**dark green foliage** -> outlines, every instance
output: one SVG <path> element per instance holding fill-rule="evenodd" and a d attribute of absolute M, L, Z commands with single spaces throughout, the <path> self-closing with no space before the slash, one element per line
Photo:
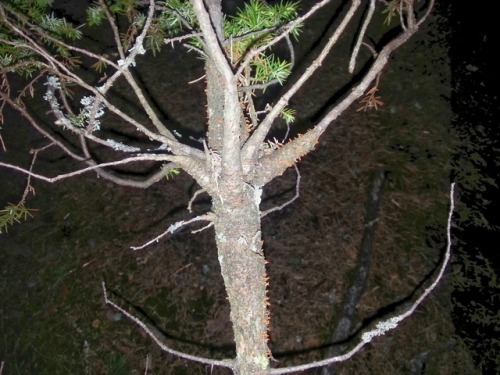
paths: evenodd
<path fill-rule="evenodd" d="M 224 25 L 225 36 L 230 42 L 229 48 L 232 61 L 236 63 L 250 50 L 265 46 L 276 36 L 280 28 L 298 17 L 297 13 L 298 7 L 297 3 L 284 2 L 271 6 L 258 0 L 253 0 L 248 3 L 234 16 L 227 19 Z M 253 76 L 252 83 L 266 83 L 276 79 L 281 85 L 290 73 L 290 63 L 270 54 L 261 53 L 252 60 Z M 292 35 L 297 36 L 299 31 L 299 25 L 292 29 Z"/>
<path fill-rule="evenodd" d="M 250 33 L 267 29 L 266 40 L 269 41 L 274 34 L 270 32 L 275 30 L 270 29 L 280 27 L 297 18 L 298 3 L 284 2 L 272 6 L 258 0 L 253 0 L 248 3 L 234 16 L 226 20 L 225 27 L 225 33 L 227 38 L 231 37 L 242 36 Z M 296 36 L 299 34 L 296 28 L 292 33 Z"/>
<path fill-rule="evenodd" d="M 100 26 L 105 19 L 105 14 L 103 10 L 103 9 L 98 6 L 92 6 L 86 10 L 87 18 L 87 23 L 91 26 Z"/>
<path fill-rule="evenodd" d="M 38 0 L 24 1 L 12 0 L 2 3 L 0 31 L 0 69 L 4 72 L 15 72 L 27 77 L 32 76 L 35 71 L 46 68 L 44 59 L 28 44 L 28 37 L 37 43 L 44 53 L 59 56 L 66 66 L 71 68 L 79 64 L 78 60 L 70 51 L 64 43 L 68 41 L 74 41 L 80 39 L 82 35 L 81 31 L 66 20 L 53 13 L 50 8 L 52 1 L 46 0 Z"/>

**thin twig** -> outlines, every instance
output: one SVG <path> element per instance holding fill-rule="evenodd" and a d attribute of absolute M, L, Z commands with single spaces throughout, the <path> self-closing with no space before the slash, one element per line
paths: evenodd
<path fill-rule="evenodd" d="M 141 161 L 169 161 L 178 162 L 184 159 L 183 157 L 164 155 L 151 155 L 146 155 L 133 157 L 111 162 L 107 162 L 94 165 L 71 172 L 55 176 L 56 177 L 47 177 L 30 171 L 21 167 L 6 163 L 0 162 L 0 166 L 3 167 L 15 170 L 41 180 L 52 183 L 65 179 L 80 175 L 87 172 L 97 170 L 95 169 L 126 164 Z"/>
<path fill-rule="evenodd" d="M 289 200 L 281 205 L 267 210 L 261 213 L 261 218 L 262 218 L 271 213 L 277 211 L 281 210 L 292 203 L 297 199 L 299 198 L 300 194 L 300 185 L 301 177 L 300 172 L 296 164 L 292 165 L 294 166 L 297 176 L 297 178 L 295 186 L 295 195 Z"/>
<path fill-rule="evenodd" d="M 208 213 L 203 215 L 198 216 L 186 221 L 182 220 L 170 225 L 167 230 L 159 235 L 140 246 L 131 246 L 130 248 L 135 251 L 140 250 L 154 243 L 158 243 L 160 239 L 170 234 L 174 233 L 179 229 L 188 224 L 199 221 L 206 221 L 213 222 L 213 214 Z"/>
<path fill-rule="evenodd" d="M 154 0 L 150 0 L 149 9 L 147 17 L 140 35 L 136 39 L 132 48 L 130 47 L 128 56 L 122 57 L 118 64 L 121 67 L 109 78 L 104 86 L 100 88 L 101 93 L 103 94 L 110 88 L 112 84 L 120 75 L 124 76 L 144 110 L 146 112 L 159 133 L 173 142 L 176 142 L 174 135 L 170 132 L 160 120 L 158 116 L 149 103 L 136 80 L 131 73 L 129 69 L 130 66 L 135 64 L 135 60 L 138 54 L 143 54 L 146 52 L 143 46 L 143 42 L 152 23 L 155 9 Z M 96 99 L 93 110 L 97 108 L 98 102 Z M 116 43 L 120 43 L 119 39 Z"/>
<path fill-rule="evenodd" d="M 150 363 L 151 362 L 151 358 L 150 353 L 147 353 L 145 361 L 145 366 L 144 375 L 148 375 Z"/>
<path fill-rule="evenodd" d="M 353 50 L 349 64 L 349 68 L 348 70 L 351 75 L 354 72 L 355 66 L 359 51 L 367 29 L 375 10 L 375 0 L 370 0 L 370 3 L 367 15 L 363 22 L 361 29 L 356 42 L 355 46 Z"/>
<path fill-rule="evenodd" d="M 121 45 L 121 40 L 119 31 L 114 18 L 111 14 L 107 6 L 103 0 L 99 0 L 99 4 L 103 10 L 107 19 L 108 22 L 112 30 L 113 34 L 114 41 L 116 45 L 120 58 L 121 59 L 125 59 L 125 56 L 122 44 Z"/>
<path fill-rule="evenodd" d="M 405 23 L 404 14 L 404 6 L 403 8 L 404 1 L 400 1 L 399 5 L 399 9 L 398 11 L 400 19 L 400 23 L 403 30 L 404 31 L 408 30 L 407 29 L 407 27 Z"/>
<path fill-rule="evenodd" d="M 188 212 L 192 213 L 192 205 L 197 196 L 207 191 L 204 189 L 199 189 L 194 193 L 192 197 L 189 201 L 187 209 L 188 209 Z"/>
<path fill-rule="evenodd" d="M 4 152 L 7 152 L 7 150 L 3 139 L 1 133 L 0 135 L 0 143 L 2 148 Z"/>
<path fill-rule="evenodd" d="M 365 42 L 363 42 L 362 45 L 366 47 L 370 52 L 371 53 L 373 58 L 375 59 L 376 58 L 378 54 L 376 50 L 369 44 Z"/>
<path fill-rule="evenodd" d="M 28 175 L 24 192 L 20 201 L 19 204 L 24 204 L 29 193 L 33 193 L 33 195 L 35 195 L 35 191 L 32 185 L 31 184 L 31 180 L 32 176 Z M 39 152 L 41 152 L 50 147 L 54 145 L 53 143 L 49 143 L 49 144 L 40 148 L 30 150 L 30 154 L 34 155 L 33 156 L 30 164 L 29 171 L 32 172 Z"/>
<path fill-rule="evenodd" d="M 105 304 L 109 305 L 121 313 L 128 318 L 137 325 L 165 352 L 181 358 L 205 364 L 226 367 L 232 369 L 234 365 L 233 363 L 234 361 L 230 359 L 220 360 L 216 360 L 208 358 L 200 357 L 192 355 L 172 349 L 162 342 L 148 326 L 140 320 L 112 301 L 108 297 L 105 282 L 102 282 L 102 286 L 104 299 Z"/>
<path fill-rule="evenodd" d="M 425 13 L 418 21 L 416 24 L 417 29 L 427 18 L 428 18 L 431 13 L 434 6 L 435 0 L 430 0 L 429 4 Z M 413 13 L 412 11 L 412 15 L 413 17 Z M 411 9 L 410 9 L 411 11 L 413 10 Z"/>
<path fill-rule="evenodd" d="M 198 229 L 194 230 L 191 231 L 191 234 L 195 234 L 203 231 L 213 226 L 214 224 L 214 223 L 212 220 L 210 223 L 203 227 Z"/>
<path fill-rule="evenodd" d="M 166 38 L 163 40 L 165 44 L 170 44 L 173 48 L 174 43 L 182 41 L 186 39 L 192 38 L 196 38 L 199 40 L 201 39 L 198 37 L 202 36 L 202 33 L 197 32 L 193 32 L 188 34 L 170 38 Z"/>

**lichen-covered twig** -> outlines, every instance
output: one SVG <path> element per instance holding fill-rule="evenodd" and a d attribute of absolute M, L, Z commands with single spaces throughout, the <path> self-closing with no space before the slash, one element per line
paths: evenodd
<path fill-rule="evenodd" d="M 362 334 L 360 342 L 348 352 L 344 354 L 307 364 L 279 369 L 273 369 L 268 372 L 270 374 L 285 374 L 303 371 L 328 365 L 334 363 L 342 362 L 352 357 L 361 350 L 364 346 L 372 341 L 375 337 L 384 335 L 391 330 L 395 329 L 401 321 L 411 316 L 415 311 L 419 307 L 426 297 L 428 297 L 437 286 L 442 279 L 445 271 L 450 259 L 451 253 L 451 230 L 452 218 L 454 211 L 454 192 L 455 182 L 450 185 L 450 206 L 447 223 L 447 244 L 443 262 L 438 273 L 430 286 L 426 288 L 422 294 L 411 306 L 411 307 L 402 313 L 377 323 L 374 329 L 368 330 Z"/>

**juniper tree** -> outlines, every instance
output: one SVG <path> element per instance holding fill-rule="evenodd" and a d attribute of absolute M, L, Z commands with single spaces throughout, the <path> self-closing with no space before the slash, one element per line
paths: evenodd
<path fill-rule="evenodd" d="M 47 145 L 34 151 L 32 168 L 38 154 L 49 147 L 57 147 L 83 165 L 80 170 L 56 176 L 44 176 L 24 167 L 1 163 L 2 167 L 14 169 L 32 178 L 53 182 L 92 171 L 101 177 L 121 185 L 146 188 L 165 177 L 171 178 L 181 170 L 189 174 L 211 199 L 211 210 L 192 219 L 175 223 L 139 248 L 143 248 L 186 225 L 199 222 L 203 228 L 214 227 L 218 258 L 231 310 L 231 319 L 236 347 L 236 359 L 220 361 L 197 357 L 175 351 L 164 344 L 140 321 L 124 312 L 145 330 L 164 350 L 194 361 L 228 367 L 241 374 L 280 373 L 320 366 L 349 358 L 374 337 L 394 328 L 400 320 L 412 313 L 379 324 L 377 328 L 364 334 L 359 344 L 347 354 L 303 367 L 270 370 L 268 339 L 269 313 L 268 309 L 266 263 L 262 247 L 261 220 L 266 213 L 260 207 L 263 187 L 295 165 L 316 147 L 322 134 L 347 108 L 360 99 L 364 108 L 376 108 L 380 103 L 377 91 L 379 78 L 393 51 L 405 43 L 428 17 L 434 3 L 425 4 L 412 0 L 371 1 L 351 0 L 338 14 L 337 27 L 328 35 L 321 50 L 304 71 L 288 82 L 280 97 L 268 99 L 265 91 L 284 84 L 294 68 L 294 39 L 300 41 L 300 30 L 315 13 L 323 10 L 332 0 L 323 0 L 302 11 L 295 2 L 268 3 L 260 0 L 247 1 L 235 14 L 225 14 L 220 0 L 97 0 L 87 6 L 85 24 L 73 24 L 53 11 L 51 0 L 7 0 L 0 3 L 0 109 L 9 106 L 20 114 L 47 140 Z M 164 48 L 175 48 L 199 55 L 199 62 L 203 64 L 206 99 L 206 125 L 202 139 L 187 138 L 174 124 L 163 118 L 133 72 L 144 54 L 154 58 Z M 354 78 L 350 89 L 301 135 L 293 129 L 294 109 L 288 106 L 291 99 L 318 69 L 349 28 L 357 30 L 347 69 Z M 367 31 L 375 12 L 383 12 L 390 25 L 386 44 L 370 45 Z M 82 43 L 82 36 L 93 28 L 100 28 L 111 35 L 114 43 L 112 53 Z M 2 229 L 30 214 L 25 207 L 26 193 L 19 203 L 2 210 Z M 157 168 L 144 179 L 115 173 L 114 168 L 126 165 L 152 165 Z M 118 83 L 126 85 L 138 104 L 142 113 L 131 110 L 119 100 L 113 90 Z M 42 99 L 49 117 L 36 116 L 25 103 L 30 96 Z M 285 124 L 286 131 L 277 140 L 274 131 L 278 123 Z M 111 131 L 119 119 L 123 137 L 114 137 Z M 177 72 L 166 71 L 156 80 L 165 80 Z M 363 47 L 371 52 L 361 59 L 359 52 Z M 119 309 L 108 297 L 104 286 L 105 302 Z M 56 132 L 67 132 L 68 138 L 57 137 Z"/>

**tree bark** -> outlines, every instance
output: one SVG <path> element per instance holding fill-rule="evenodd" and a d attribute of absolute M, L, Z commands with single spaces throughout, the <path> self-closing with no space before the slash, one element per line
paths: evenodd
<path fill-rule="evenodd" d="M 212 60 L 207 60 L 205 64 L 205 69 L 207 88 L 207 110 L 208 132 L 207 130 L 208 147 L 212 150 L 218 152 L 222 151 L 222 144 L 224 121 L 224 92 L 221 88 L 223 84 L 223 79 Z"/>
<path fill-rule="evenodd" d="M 266 297 L 267 282 L 264 257 L 262 250 L 260 209 L 261 189 L 259 184 L 256 188 L 244 181 L 241 165 L 241 133 L 245 124 L 237 89 L 237 82 L 226 60 L 224 53 L 213 46 L 207 50 L 208 57 L 205 66 L 207 85 L 208 147 L 207 151 L 212 177 L 209 186 L 215 217 L 214 224 L 219 262 L 231 310 L 231 319 L 236 347 L 236 358 L 233 370 L 237 375 L 252 375 L 263 374 L 269 367 L 269 359 L 270 353 L 267 345 L 269 316 Z M 212 11 L 217 11 L 221 4 L 214 0 L 206 2 Z M 202 27 L 210 37 L 213 29 L 205 22 Z M 204 14 L 200 4 L 195 3 L 202 23 Z"/>
<path fill-rule="evenodd" d="M 222 274 L 231 309 L 231 318 L 236 346 L 236 364 L 235 373 L 242 375 L 251 375 L 262 374 L 269 366 L 269 357 L 270 353 L 267 345 L 268 337 L 267 332 L 269 321 L 268 303 L 266 295 L 267 281 L 261 238 L 259 205 L 260 201 L 260 189 L 254 189 L 251 185 L 244 183 L 237 184 L 229 180 L 226 186 L 220 186 L 221 194 L 214 205 L 216 217 L 215 227 L 218 256 Z"/>

